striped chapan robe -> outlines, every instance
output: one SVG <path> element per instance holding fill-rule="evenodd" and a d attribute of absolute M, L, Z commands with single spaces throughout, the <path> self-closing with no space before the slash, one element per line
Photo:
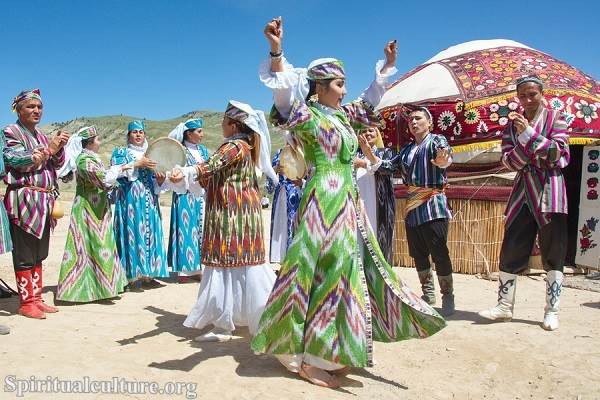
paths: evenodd
<path fill-rule="evenodd" d="M 409 211 L 405 217 L 408 226 L 414 227 L 436 219 L 451 219 L 452 215 L 443 189 L 448 182 L 445 168 L 439 168 L 429 161 L 437 157 L 437 149 L 446 149 L 451 150 L 445 137 L 439 134 L 429 133 L 419 144 L 415 142 L 405 145 L 400 151 L 399 156 L 390 163 L 384 160 L 380 169 L 398 169 L 401 173 L 404 183 L 410 187 L 437 189 L 438 191 L 417 207 Z"/>
<path fill-rule="evenodd" d="M 8 185 L 4 199 L 4 203 L 9 219 L 23 230 L 39 239 L 41 239 L 48 223 L 53 228 L 57 222 L 50 215 L 55 199 L 53 192 L 56 188 L 57 169 L 64 165 L 64 149 L 60 150 L 38 169 L 31 163 L 31 155 L 33 150 L 39 147 L 47 148 L 49 143 L 47 136 L 40 130 L 36 128 L 32 133 L 19 122 L 5 127 L 4 132 L 6 146 L 3 152 L 6 169 L 6 175 L 3 181 Z"/>
<path fill-rule="evenodd" d="M 564 178 L 561 169 L 567 166 L 570 160 L 568 141 L 567 126 L 565 119 L 559 112 L 543 108 L 532 125 L 534 133 L 526 144 L 522 145 L 518 139 L 518 134 L 512 121 L 504 131 L 502 139 L 502 163 L 509 169 L 517 173 L 505 212 L 505 228 L 509 227 L 524 205 L 528 207 L 540 228 L 550 221 L 550 213 L 562 213 L 567 214 L 567 196 Z"/>
<path fill-rule="evenodd" d="M 74 302 L 88 302 L 115 297 L 124 290 L 127 281 L 124 270 L 121 266 L 117 250 L 110 206 L 107 193 L 110 188 L 105 180 L 107 172 L 97 154 L 84 149 L 76 160 L 76 174 L 77 180 L 76 193 L 73 203 L 67 240 L 60 270 L 56 296 L 58 300 Z M 115 172 L 113 182 L 118 177 Z"/>
<path fill-rule="evenodd" d="M 275 123 L 293 132 L 303 145 L 307 163 L 315 165 L 315 173 L 306 184 L 298 211 L 298 225 L 261 319 L 259 330 L 252 343 L 253 350 L 277 355 L 290 365 L 298 360 L 314 365 L 330 364 L 359 367 L 367 367 L 373 364 L 373 340 L 388 342 L 429 336 L 443 328 L 446 321 L 400 280 L 385 259 L 374 233 L 367 222 L 363 204 L 359 197 L 352 162 L 358 148 L 358 143 L 354 128 L 366 127 L 379 121 L 368 103 L 355 100 L 337 111 L 312 102 L 306 103 L 296 100 L 287 118 L 282 118 L 275 107 L 272 114 Z"/>

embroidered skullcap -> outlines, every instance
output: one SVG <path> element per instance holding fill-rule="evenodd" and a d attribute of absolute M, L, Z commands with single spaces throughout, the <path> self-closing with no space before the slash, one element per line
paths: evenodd
<path fill-rule="evenodd" d="M 516 82 L 516 87 L 517 87 L 525 83 L 531 82 L 539 85 L 542 90 L 543 90 L 543 83 L 541 79 L 538 76 L 534 75 L 528 75 L 530 76 L 525 76 L 517 79 Z"/>
<path fill-rule="evenodd" d="M 422 106 L 418 106 L 416 107 L 410 111 L 411 113 L 417 111 L 421 111 L 425 113 L 428 117 L 429 121 L 433 121 L 434 120 L 432 115 L 430 111 L 426 107 Z"/>
<path fill-rule="evenodd" d="M 128 132 L 130 132 L 134 130 L 138 130 L 143 131 L 145 130 L 145 128 L 143 120 L 132 120 L 128 125 Z"/>
<path fill-rule="evenodd" d="M 58 169 L 57 173 L 59 178 L 61 178 L 77 170 L 77 164 L 76 160 L 83 150 L 82 144 L 82 140 L 92 138 L 99 135 L 95 126 L 86 126 L 78 130 L 75 134 L 71 135 L 67 143 L 64 148 L 64 153 L 65 161 L 61 168 Z"/>
<path fill-rule="evenodd" d="M 246 119 L 248 119 L 249 115 L 254 111 L 249 105 L 239 102 L 231 100 L 228 105 L 225 111 L 226 116 L 239 122 L 245 123 Z"/>
<path fill-rule="evenodd" d="M 80 137 L 82 139 L 87 139 L 92 138 L 99 135 L 98 134 L 96 127 L 92 125 L 93 126 L 90 126 L 84 127 L 77 131 L 76 135 Z"/>
<path fill-rule="evenodd" d="M 188 129 L 198 129 L 203 127 L 203 119 L 201 118 L 194 118 L 196 119 L 191 119 L 187 120 L 184 124 L 187 130 Z"/>
<path fill-rule="evenodd" d="M 313 61 L 309 64 L 307 74 L 308 79 L 311 80 L 339 79 L 337 78 L 345 79 L 345 74 L 344 69 L 343 62 L 334 58 L 322 58 Z"/>
<path fill-rule="evenodd" d="M 31 99 L 36 99 L 42 102 L 41 95 L 41 93 L 39 89 L 35 89 L 31 90 L 25 90 L 21 92 L 15 97 L 14 98 L 12 104 L 12 111 L 15 112 L 18 104 L 23 101 Z"/>

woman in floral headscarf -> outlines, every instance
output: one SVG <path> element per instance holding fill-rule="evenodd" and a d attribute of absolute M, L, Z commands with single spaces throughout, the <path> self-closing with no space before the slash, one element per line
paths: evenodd
<path fill-rule="evenodd" d="M 394 41 L 385 45 L 386 62 L 380 61 L 376 67 L 376 80 L 357 100 L 342 106 L 341 101 L 346 93 L 344 67 L 339 60 L 330 58 L 314 60 L 307 69 L 295 68 L 284 59 L 281 47 L 283 32 L 281 19 L 277 18 L 266 24 L 265 35 L 271 47 L 271 57 L 260 69 L 261 80 L 274 92 L 275 104 L 270 117 L 274 123 L 292 132 L 303 145 L 306 161 L 315 166 L 314 174 L 306 184 L 298 211 L 298 225 L 261 320 L 259 330 L 252 342 L 253 351 L 275 354 L 288 369 L 315 384 L 333 388 L 339 386 L 335 373 L 346 371 L 348 367 L 367 367 L 373 364 L 373 339 L 387 342 L 431 335 L 445 326 L 443 318 L 399 280 L 385 259 L 374 234 L 367 224 L 363 205 L 359 199 L 352 163 L 359 144 L 354 130 L 380 124 L 380 120 L 373 110 L 383 94 L 387 77 L 395 72 L 396 49 Z"/>

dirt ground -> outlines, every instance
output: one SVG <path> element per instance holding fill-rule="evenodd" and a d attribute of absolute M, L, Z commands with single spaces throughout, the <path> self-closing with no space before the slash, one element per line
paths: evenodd
<path fill-rule="evenodd" d="M 60 305 L 60 313 L 51 315 L 45 320 L 31 320 L 16 314 L 18 298 L 0 299 L 0 323 L 11 327 L 11 334 L 0 337 L 0 399 L 24 398 L 29 399 L 297 399 L 578 399 L 600 399 L 600 292 L 563 288 L 560 330 L 546 333 L 539 325 L 543 315 L 545 283 L 541 277 L 519 278 L 514 320 L 509 323 L 487 324 L 477 316 L 477 311 L 495 304 L 497 283 L 458 274 L 455 278 L 457 313 L 449 319 L 447 328 L 430 338 L 388 344 L 375 343 L 375 368 L 353 370 L 343 381 L 343 388 L 334 391 L 313 386 L 285 370 L 273 357 L 254 355 L 249 347 L 249 337 L 246 329 L 239 329 L 240 338 L 226 343 L 197 343 L 192 340 L 200 331 L 183 327 L 182 323 L 196 298 L 198 285 L 167 282 L 162 287 L 138 292 L 129 292 L 114 300 L 80 305 Z M 64 217 L 52 236 L 50 256 L 45 265 L 45 300 L 52 304 L 69 218 Z M 113 393 L 50 393 L 48 389 L 68 391 L 68 380 L 74 381 L 71 391 L 81 391 L 86 380 L 107 381 L 93 390 Z M 0 276 L 14 287 L 10 254 L 0 256 Z M 132 381 L 156 383 L 164 394 L 130 393 L 142 388 L 133 386 Z M 397 268 L 397 273 L 414 288 L 419 288 L 415 270 Z"/>

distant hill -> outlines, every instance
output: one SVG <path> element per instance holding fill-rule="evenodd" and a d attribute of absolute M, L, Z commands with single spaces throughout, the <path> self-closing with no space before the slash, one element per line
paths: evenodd
<path fill-rule="evenodd" d="M 103 161 L 108 164 L 112 152 L 115 147 L 126 145 L 126 132 L 128 123 L 135 119 L 143 119 L 145 123 L 147 139 L 150 142 L 161 137 L 166 137 L 171 130 L 179 123 L 191 118 L 201 117 L 204 121 L 204 138 L 202 143 L 206 146 L 211 154 L 215 151 L 223 141 L 221 125 L 224 113 L 211 111 L 192 111 L 175 118 L 166 120 L 151 120 L 143 118 L 121 115 L 94 117 L 80 117 L 64 122 L 57 122 L 41 126 L 42 131 L 50 136 L 60 129 L 64 130 L 70 133 L 74 133 L 81 128 L 88 125 L 95 125 L 99 132 L 102 140 L 100 155 Z M 271 127 L 272 154 L 284 144 L 283 136 L 279 129 Z M 59 184 L 62 190 L 68 198 L 70 192 L 74 192 L 74 181 Z M 161 195 L 161 203 L 169 204 L 170 194 Z"/>
<path fill-rule="evenodd" d="M 50 136 L 60 129 L 65 130 L 70 133 L 74 133 L 81 128 L 87 125 L 95 125 L 100 133 L 102 140 L 100 152 L 104 161 L 108 161 L 114 147 L 125 145 L 127 124 L 134 119 L 143 119 L 145 123 L 147 138 L 149 142 L 161 137 L 166 137 L 171 130 L 179 123 L 191 118 L 201 117 L 204 121 L 204 134 L 203 144 L 208 148 L 210 153 L 214 152 L 223 141 L 221 125 L 224 113 L 211 111 L 192 111 L 178 117 L 166 120 L 152 120 L 131 116 L 121 115 L 94 117 L 79 117 L 69 121 L 52 123 L 41 127 L 44 132 Z M 272 151 L 274 152 L 284 144 L 283 138 L 278 129 L 271 127 Z"/>

